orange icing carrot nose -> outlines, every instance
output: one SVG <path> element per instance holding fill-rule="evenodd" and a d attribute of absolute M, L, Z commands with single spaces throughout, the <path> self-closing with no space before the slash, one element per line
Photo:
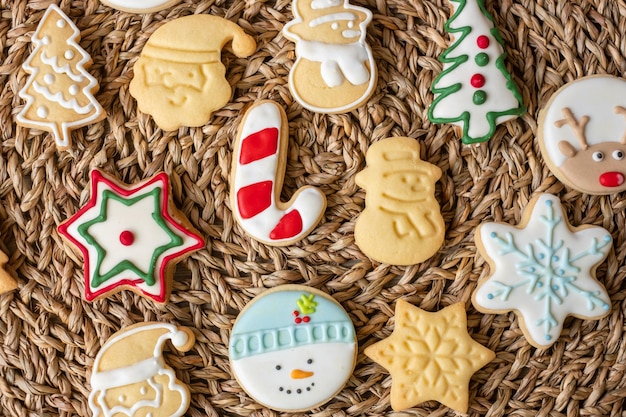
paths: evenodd
<path fill-rule="evenodd" d="M 291 371 L 290 375 L 292 379 L 302 379 L 310 377 L 314 375 L 314 373 L 309 371 L 304 371 L 299 369 L 295 369 Z"/>

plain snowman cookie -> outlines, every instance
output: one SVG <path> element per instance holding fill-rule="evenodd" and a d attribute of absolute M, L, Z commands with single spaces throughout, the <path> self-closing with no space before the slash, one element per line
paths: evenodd
<path fill-rule="evenodd" d="M 610 194 L 626 191 L 626 80 L 612 76 L 602 75 L 582 78 L 566 84 L 555 93 L 539 115 L 538 138 L 543 157 L 551 171 L 561 182 L 574 189 L 589 194 Z"/>
<path fill-rule="evenodd" d="M 372 19 L 372 14 L 368 9 L 352 5 L 346 0 L 293 0 L 292 5 L 294 19 L 286 24 L 283 30 L 284 36 L 296 43 L 295 50 L 297 58 L 289 75 L 289 88 L 295 99 L 305 108 L 320 113 L 342 113 L 347 112 L 364 104 L 374 92 L 377 80 L 376 65 L 370 48 L 366 41 L 366 27 Z"/>
<path fill-rule="evenodd" d="M 343 387 L 353 372 L 357 351 L 357 344 L 353 325 L 348 315 L 338 302 L 328 295 L 316 289 L 298 285 L 284 285 L 264 292 L 252 300 L 239 315 L 234 325 L 229 344 L 229 355 L 233 373 L 242 388 L 254 399 L 261 404 L 275 410 L 288 412 L 307 411 L 319 406 L 333 398 Z"/>
<path fill-rule="evenodd" d="M 609 314 L 611 302 L 604 286 L 596 280 L 596 268 L 607 256 L 612 246 L 612 236 L 602 227 L 585 225 L 574 228 L 570 224 L 558 198 L 550 194 L 539 194 L 529 202 L 524 211 L 522 220 L 518 226 L 491 222 L 481 224 L 476 232 L 476 246 L 481 255 L 490 263 L 490 274 L 480 280 L 471 300 L 478 311 L 485 314 L 515 312 L 520 320 L 520 326 L 530 344 L 539 348 L 546 348 L 556 342 L 563 328 L 565 318 L 569 315 L 585 319 L 599 319 Z"/>
<path fill-rule="evenodd" d="M 415 139 L 404 137 L 395 137 L 382 140 L 374 144 L 367 150 L 367 168 L 356 175 L 356 183 L 366 190 L 366 205 L 355 225 L 355 240 L 360 249 L 371 258 L 381 262 L 397 265 L 411 265 L 424 261 L 433 255 L 442 245 L 445 233 L 445 224 L 440 211 L 440 207 L 434 195 L 436 182 L 442 175 L 441 169 L 437 166 L 421 160 L 419 143 Z"/>
<path fill-rule="evenodd" d="M 195 336 L 187 327 L 178 327 L 171 324 L 155 322 L 145 322 L 126 327 L 111 336 L 96 355 L 91 375 L 91 392 L 89 396 L 89 405 L 94 417 L 116 417 L 120 416 L 135 417 L 178 417 L 183 416 L 190 404 L 190 394 L 187 386 L 178 379 L 173 369 L 166 364 L 162 353 L 168 339 L 175 349 L 181 352 L 185 352 L 191 349 L 195 342 Z"/>

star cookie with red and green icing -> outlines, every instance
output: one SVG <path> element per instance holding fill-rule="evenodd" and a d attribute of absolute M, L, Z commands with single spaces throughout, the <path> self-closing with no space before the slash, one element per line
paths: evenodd
<path fill-rule="evenodd" d="M 129 289 L 158 303 L 167 303 L 175 264 L 191 253 L 204 247 L 204 241 L 171 202 L 168 175 L 161 173 L 132 186 L 121 183 L 95 168 L 91 173 L 91 196 L 89 202 L 68 220 L 59 226 L 59 233 L 79 249 L 84 258 L 85 299 L 92 301 L 122 289 Z"/>

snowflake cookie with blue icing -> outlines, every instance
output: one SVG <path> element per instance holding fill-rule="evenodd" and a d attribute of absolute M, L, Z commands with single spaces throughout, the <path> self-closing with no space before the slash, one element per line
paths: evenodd
<path fill-rule="evenodd" d="M 503 313 L 515 311 L 520 321 L 521 327 L 530 344 L 539 348 L 547 348 L 557 340 L 561 332 L 565 318 L 570 315 L 585 319 L 600 319 L 610 312 L 610 299 L 604 287 L 596 280 L 595 273 L 597 267 L 607 256 L 612 244 L 611 235 L 602 227 L 586 225 L 574 228 L 570 224 L 558 198 L 549 194 L 540 194 L 531 200 L 518 227 L 500 223 L 484 223 L 477 229 L 476 236 L 477 247 L 482 256 L 486 258 L 491 267 L 491 274 L 480 281 L 478 287 L 473 294 L 472 301 L 475 307 L 483 313 Z"/>

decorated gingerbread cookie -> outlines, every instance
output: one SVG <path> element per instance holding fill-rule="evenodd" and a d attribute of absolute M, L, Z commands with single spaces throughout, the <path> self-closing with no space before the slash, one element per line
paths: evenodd
<path fill-rule="evenodd" d="M 539 348 L 547 348 L 557 340 L 561 332 L 565 318 L 570 315 L 586 319 L 600 319 L 610 312 L 610 300 L 605 289 L 596 279 L 596 268 L 607 256 L 612 246 L 612 236 L 602 227 L 585 225 L 575 228 L 570 225 L 558 198 L 549 194 L 540 194 L 533 198 L 525 209 L 520 226 L 496 223 L 484 223 L 476 230 L 476 242 L 479 252 L 489 262 L 491 270 L 488 276 L 480 280 L 472 299 L 474 306 L 483 313 L 503 313 L 515 311 L 520 321 L 521 327 L 530 344 Z"/>
<path fill-rule="evenodd" d="M 182 417 L 190 405 L 190 396 L 188 387 L 177 378 L 174 370 L 165 363 L 163 356 L 164 345 L 169 340 L 175 349 L 182 352 L 190 350 L 195 342 L 195 337 L 190 329 L 169 324 L 154 322 L 145 322 L 126 327 L 114 334 L 102 347 L 96 356 L 91 375 L 91 392 L 89 396 L 89 405 L 94 417 Z"/>
<path fill-rule="evenodd" d="M 101 3 L 118 10 L 134 13 L 149 13 L 159 11 L 179 3 L 182 0 L 101 0 Z"/>
<path fill-rule="evenodd" d="M 469 382 L 474 373 L 495 358 L 495 354 L 472 339 L 468 334 L 465 307 L 463 303 L 457 303 L 435 313 L 425 311 L 402 300 L 396 302 L 395 319 L 395 327 L 391 336 L 365 348 L 364 354 L 390 371 L 392 379 L 391 392 L 391 407 L 396 411 L 404 410 L 426 401 L 435 400 L 461 413 L 467 413 L 469 405 Z"/>
<path fill-rule="evenodd" d="M 19 92 L 19 96 L 27 101 L 24 107 L 16 117 L 16 121 L 19 125 L 51 132 L 57 145 L 62 150 L 71 147 L 71 130 L 102 120 L 107 115 L 93 95 L 98 89 L 98 82 L 87 71 L 92 62 L 90 56 L 79 45 L 80 31 L 57 5 L 51 4 L 44 14 L 32 39 L 35 48 L 23 65 L 23 69 L 29 74 L 26 84 Z"/>
<path fill-rule="evenodd" d="M 451 46 L 439 57 L 443 64 L 443 72 L 435 79 L 432 89 L 435 97 L 428 111 L 429 119 L 434 123 L 451 123 L 458 126 L 463 143 L 468 144 L 483 142 L 492 137 L 498 124 L 519 116 L 525 112 L 520 93 L 507 70 L 504 62 L 506 55 L 503 48 L 503 42 L 494 24 L 493 19 L 486 10 L 482 0 L 449 0 L 454 13 L 444 27 L 451 36 Z"/>
<path fill-rule="evenodd" d="M 106 175 L 97 168 L 91 172 L 91 197 L 88 203 L 58 228 L 60 234 L 81 251 L 84 259 L 85 298 L 90 301 L 124 289 L 129 289 L 158 303 L 166 303 L 169 297 L 175 264 L 193 252 L 204 247 L 204 242 L 181 212 L 176 209 L 171 199 L 168 177 L 164 172 L 130 187 Z"/>
<path fill-rule="evenodd" d="M 283 32 L 285 37 L 295 42 L 297 58 L 289 75 L 289 87 L 295 99 L 305 108 L 320 113 L 341 113 L 349 111 L 364 104 L 374 92 L 377 79 L 377 70 L 370 47 L 366 42 L 366 27 L 372 19 L 372 13 L 367 9 L 352 5 L 346 0 L 293 0 L 292 5 L 294 19 L 285 25 Z"/>
<path fill-rule="evenodd" d="M 151 115 L 159 127 L 165 130 L 175 130 L 182 126 L 196 127 L 206 124 L 214 111 L 225 105 L 232 96 L 231 87 L 225 77 L 225 68 L 221 61 L 221 50 L 228 41 L 232 40 L 232 50 L 239 57 L 243 58 L 251 55 L 257 49 L 255 40 L 244 32 L 242 28 L 230 21 L 220 17 L 204 14 L 198 14 L 178 18 L 163 25 L 153 33 L 143 49 L 140 57 L 134 65 L 134 77 L 130 84 L 130 93 L 137 101 L 140 111 Z"/>
<path fill-rule="evenodd" d="M 442 175 L 441 168 L 420 159 L 419 143 L 415 139 L 404 137 L 396 137 L 382 140 L 372 145 L 367 152 L 367 168 L 356 175 L 356 183 L 366 190 L 366 205 L 355 225 L 355 240 L 360 249 L 371 258 L 381 262 L 398 265 L 412 265 L 428 259 L 440 248 L 444 240 L 445 224 L 440 212 L 440 207 L 434 195 L 436 182 Z"/>
<path fill-rule="evenodd" d="M 570 187 L 587 194 L 611 194 L 626 190 L 626 79 L 612 76 L 602 75 L 586 77 L 569 83 L 559 89 L 552 97 L 539 116 L 539 142 L 544 160 L 550 169 L 559 180 Z"/>
<path fill-rule="evenodd" d="M 267 291 L 253 299 L 238 316 L 233 328 L 229 344 L 229 354 L 233 373 L 243 389 L 256 401 L 272 409 L 287 412 L 306 411 L 321 405 L 334 397 L 343 387 L 354 369 L 357 351 L 357 344 L 353 324 L 343 308 L 333 298 L 318 290 L 300 285 L 283 285 Z"/>
<path fill-rule="evenodd" d="M 249 108 L 243 117 L 234 147 L 231 182 L 231 205 L 235 219 L 251 237 L 269 245 L 282 246 L 291 244 L 307 236 L 321 219 L 326 207 L 326 196 L 318 189 L 308 186 L 300 188 L 288 203 L 279 201 L 284 177 L 289 137 L 287 120 L 284 110 L 273 101 L 259 101 Z"/>

